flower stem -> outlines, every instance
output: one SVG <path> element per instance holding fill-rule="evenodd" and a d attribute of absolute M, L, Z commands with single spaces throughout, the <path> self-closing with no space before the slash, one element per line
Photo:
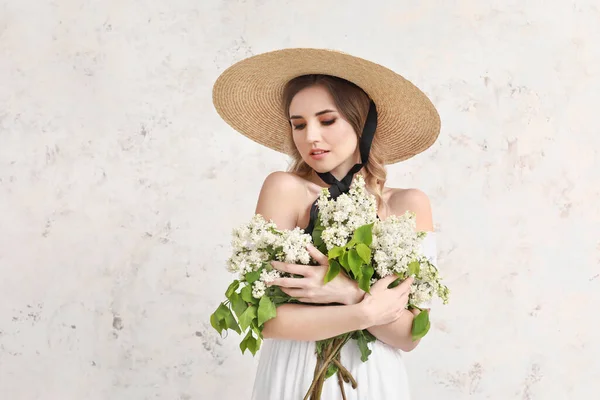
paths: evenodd
<path fill-rule="evenodd" d="M 342 375 L 339 370 L 338 373 L 338 383 L 341 391 L 342 399 L 343 400 L 347 400 L 345 393 L 344 387 L 344 383 L 342 379 Z"/>
<path fill-rule="evenodd" d="M 353 389 L 356 389 L 358 385 L 356 381 L 353 377 L 351 373 L 343 366 L 339 360 L 335 359 L 333 361 L 336 366 L 338 367 L 339 371 L 338 373 L 343 377 L 345 382 L 350 383 L 351 383 Z"/>
<path fill-rule="evenodd" d="M 315 375 L 313 381 L 306 394 L 303 400 L 319 400 L 321 394 L 323 383 L 325 379 L 325 374 L 329 365 L 336 356 L 345 343 L 352 337 L 348 334 L 346 334 L 331 341 L 324 353 L 325 359 L 318 369 L 318 371 Z M 316 398 L 312 396 L 316 394 Z M 336 342 L 335 346 L 332 344 Z M 318 390 L 314 393 L 316 388 Z"/>

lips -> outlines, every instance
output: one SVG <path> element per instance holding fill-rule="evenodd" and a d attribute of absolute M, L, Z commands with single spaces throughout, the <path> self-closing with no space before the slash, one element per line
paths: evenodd
<path fill-rule="evenodd" d="M 324 158 L 329 152 L 329 151 L 321 149 L 313 149 L 310 153 L 311 158 L 315 160 L 320 160 Z"/>

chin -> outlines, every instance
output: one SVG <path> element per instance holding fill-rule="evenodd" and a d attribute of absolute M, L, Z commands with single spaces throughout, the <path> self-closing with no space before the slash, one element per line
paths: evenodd
<path fill-rule="evenodd" d="M 304 160 L 315 172 L 320 173 L 324 173 L 329 172 L 333 169 L 336 167 L 330 163 L 324 163 L 316 162 L 313 160 L 309 160 L 311 161 Z"/>

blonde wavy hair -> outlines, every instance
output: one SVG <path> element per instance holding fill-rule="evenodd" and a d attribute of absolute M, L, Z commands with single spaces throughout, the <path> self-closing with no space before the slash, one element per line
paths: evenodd
<path fill-rule="evenodd" d="M 289 81 L 284 89 L 282 100 L 282 105 L 287 119 L 289 120 L 289 108 L 292 100 L 296 94 L 307 87 L 320 86 L 326 89 L 331 95 L 338 110 L 342 116 L 353 128 L 360 140 L 370 106 L 370 99 L 366 93 L 356 85 L 344 79 L 332 76 L 311 74 L 300 76 Z M 379 142 L 377 134 L 375 133 L 367 163 L 361 170 L 368 189 L 376 197 L 378 208 L 383 205 L 382 195 L 387 176 L 385 165 L 381 156 L 380 149 L 383 144 Z M 297 149 L 293 144 L 293 140 L 290 140 L 291 144 L 289 153 L 293 160 L 288 171 L 305 178 L 311 174 L 312 169 L 302 158 Z M 290 128 L 290 138 L 292 133 Z"/>

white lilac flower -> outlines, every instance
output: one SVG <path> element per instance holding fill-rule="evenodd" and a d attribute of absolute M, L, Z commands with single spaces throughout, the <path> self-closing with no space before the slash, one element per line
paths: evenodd
<path fill-rule="evenodd" d="M 267 288 L 266 284 L 283 275 L 269 265 L 269 261 L 276 260 L 290 263 L 309 264 L 311 260 L 307 247 L 312 237 L 299 228 L 291 230 L 279 230 L 274 223 L 267 221 L 257 213 L 249 222 L 233 230 L 232 240 L 231 244 L 233 249 L 232 254 L 227 261 L 227 268 L 230 272 L 238 274 L 243 282 L 247 273 L 260 271 L 259 279 L 252 284 L 252 294 L 256 299 L 264 296 Z"/>
<path fill-rule="evenodd" d="M 377 221 L 373 227 L 373 241 L 371 246 L 376 274 L 379 279 L 392 274 L 398 274 L 405 277 L 409 275 L 409 265 L 414 262 L 418 263 L 419 270 L 411 287 L 410 304 L 417 305 L 429 302 L 435 293 L 446 303 L 448 299 L 448 289 L 442 283 L 437 269 L 422 253 L 422 241 L 426 233 L 416 231 L 416 219 L 414 213 L 408 212 L 401 216 L 391 216 L 384 221 Z"/>
<path fill-rule="evenodd" d="M 253 283 L 252 290 L 252 295 L 253 297 L 258 299 L 264 296 L 266 290 L 266 286 L 264 282 L 263 282 L 259 280 Z"/>
<path fill-rule="evenodd" d="M 279 270 L 274 269 L 270 271 L 267 271 L 266 269 L 262 269 L 260 277 L 260 281 L 267 283 L 273 282 L 273 281 L 278 278 L 282 276 Z"/>
<path fill-rule="evenodd" d="M 373 241 L 371 246 L 373 253 L 375 272 L 382 278 L 393 273 L 408 274 L 408 266 L 411 262 L 416 260 L 420 254 L 422 236 L 415 229 L 416 225 L 414 213 L 407 212 L 401 217 L 393 215 L 382 221 L 376 221 L 373 227 Z"/>
<path fill-rule="evenodd" d="M 302 229 L 296 228 L 290 231 L 286 231 L 281 240 L 280 246 L 283 247 L 284 257 L 281 261 L 289 263 L 293 263 L 308 264 L 310 261 L 310 256 L 306 247 L 311 243 L 311 236 L 304 233 Z"/>
<path fill-rule="evenodd" d="M 357 175 L 352 182 L 351 187 L 348 193 L 343 193 L 334 200 L 330 197 L 328 189 L 323 189 L 319 197 L 318 202 L 319 213 L 321 222 L 324 228 L 321 237 L 328 250 L 336 246 L 342 246 L 348 243 L 353 233 L 358 227 L 369 224 L 375 221 L 377 217 L 377 210 L 375 197 L 367 191 L 363 175 Z"/>

